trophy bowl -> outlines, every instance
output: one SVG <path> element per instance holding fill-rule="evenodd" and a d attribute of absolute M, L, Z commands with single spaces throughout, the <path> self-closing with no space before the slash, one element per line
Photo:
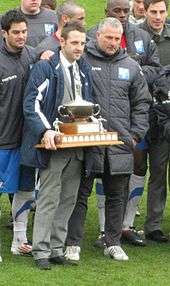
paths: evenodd
<path fill-rule="evenodd" d="M 72 101 L 66 104 L 61 105 L 58 107 L 58 111 L 59 113 L 62 117 L 79 118 L 87 118 L 90 116 L 97 116 L 100 112 L 100 107 L 98 104 L 94 104 L 91 102 L 80 99 L 78 100 Z"/>

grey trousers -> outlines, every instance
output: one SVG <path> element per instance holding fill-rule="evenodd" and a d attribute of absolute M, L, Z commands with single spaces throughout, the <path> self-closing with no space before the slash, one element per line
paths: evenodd
<path fill-rule="evenodd" d="M 35 260 L 37 259 L 53 257 L 59 256 L 63 255 L 63 249 L 67 233 L 67 229 L 68 221 L 71 215 L 75 205 L 77 197 L 78 188 L 79 188 L 81 172 L 82 162 L 75 157 L 64 156 L 64 152 L 56 151 L 58 152 L 53 152 L 47 169 L 40 171 L 40 189 L 38 194 L 36 211 L 35 216 L 33 234 L 33 255 Z"/>
<path fill-rule="evenodd" d="M 169 162 L 170 156 L 170 145 L 167 141 L 163 140 L 153 144 L 149 147 L 149 159 L 150 173 L 148 189 L 147 208 L 147 215 L 145 225 L 145 231 L 146 233 L 161 229 L 161 223 L 165 206 L 167 194 L 167 167 Z"/>

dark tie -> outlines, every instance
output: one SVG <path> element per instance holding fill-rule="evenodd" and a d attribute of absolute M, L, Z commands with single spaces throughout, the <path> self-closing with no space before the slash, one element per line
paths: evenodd
<path fill-rule="evenodd" d="M 69 69 L 71 81 L 71 86 L 73 95 L 73 99 L 75 99 L 75 84 L 73 72 L 73 65 L 72 65 L 68 67 L 70 68 Z"/>

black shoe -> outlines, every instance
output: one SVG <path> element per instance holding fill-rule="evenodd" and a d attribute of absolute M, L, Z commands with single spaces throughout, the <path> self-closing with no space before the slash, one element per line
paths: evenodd
<path fill-rule="evenodd" d="M 63 265 L 72 264 L 67 260 L 66 260 L 65 256 L 59 256 L 55 257 L 52 257 L 49 259 L 52 264 L 56 264 Z"/>
<path fill-rule="evenodd" d="M 41 270 L 50 270 L 51 268 L 49 260 L 46 258 L 41 258 L 43 259 L 39 259 L 35 260 L 36 266 Z"/>
<path fill-rule="evenodd" d="M 103 232 L 102 231 L 98 237 L 98 239 L 94 242 L 94 246 L 99 248 L 104 249 L 106 247 L 105 238 L 105 233 Z"/>
<path fill-rule="evenodd" d="M 134 230 L 128 229 L 130 230 L 123 230 L 122 233 L 122 238 L 120 238 L 124 241 L 122 242 L 127 242 L 133 245 L 138 246 L 146 246 L 146 243 L 144 239 L 142 239 L 142 237 Z"/>
<path fill-rule="evenodd" d="M 151 232 L 150 232 L 145 235 L 146 239 L 151 240 L 162 243 L 168 242 L 168 239 L 161 230 L 156 230 Z"/>

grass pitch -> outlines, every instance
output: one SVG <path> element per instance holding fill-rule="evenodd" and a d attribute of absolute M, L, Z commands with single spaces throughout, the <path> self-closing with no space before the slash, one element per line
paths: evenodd
<path fill-rule="evenodd" d="M 147 247 L 142 248 L 125 245 L 123 247 L 131 259 L 127 262 L 118 262 L 104 257 L 102 251 L 94 247 L 93 244 L 98 234 L 98 226 L 95 196 L 94 193 L 89 200 L 89 209 L 86 222 L 85 233 L 85 237 L 82 245 L 81 260 L 79 266 L 56 266 L 50 271 L 41 271 L 36 268 L 31 257 L 12 256 L 10 252 L 10 248 L 12 236 L 12 232 L 5 227 L 6 223 L 9 218 L 10 210 L 8 200 L 6 196 L 1 197 L 1 202 L 2 215 L 0 229 L 0 235 L 2 239 L 2 251 L 3 263 L 0 264 L 0 286 L 88 286 L 170 286 L 170 273 L 169 269 L 170 255 L 170 243 L 164 244 L 149 243 Z M 81 0 L 77 1 L 86 8 L 87 18 L 87 26 L 90 27 L 103 17 L 105 0 Z M 10 0 L 0 0 L 0 14 L 8 9 L 13 8 L 18 6 L 20 1 Z M 136 224 L 140 229 L 143 225 L 146 209 L 146 192 L 140 207 L 141 217 L 136 220 Z M 166 211 L 164 218 L 163 229 L 167 234 L 170 230 L 170 215 L 169 198 L 168 198 Z M 29 227 L 30 236 L 31 238 L 31 223 Z"/>

